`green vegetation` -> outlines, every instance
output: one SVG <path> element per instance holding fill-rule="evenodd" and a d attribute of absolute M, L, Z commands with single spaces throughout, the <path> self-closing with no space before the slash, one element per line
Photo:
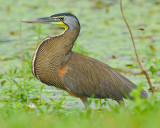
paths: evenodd
<path fill-rule="evenodd" d="M 129 34 L 120 13 L 119 4 L 118 0 L 78 0 L 74 1 L 68 0 L 38 0 L 26 1 L 16 0 L 18 1 L 10 0 L 4 1 L 0 0 L 1 9 L 0 26 L 0 128 L 27 128 L 44 127 L 48 128 L 53 127 L 65 127 L 86 128 L 91 127 L 95 128 L 100 127 L 105 127 L 114 128 L 118 127 L 122 128 L 126 127 L 141 128 L 160 127 L 159 119 L 160 115 L 160 103 L 159 92 L 156 92 L 154 96 L 149 93 L 149 99 L 145 100 L 139 98 L 139 92 L 142 86 L 147 91 L 149 87 L 147 81 L 140 71 L 139 67 L 134 54 Z M 39 41 L 51 34 L 59 34 L 63 30 L 55 26 L 43 24 L 21 24 L 20 20 L 36 18 L 48 16 L 62 12 L 72 12 L 77 16 L 81 24 L 81 33 L 74 47 L 74 51 L 96 58 L 108 64 L 119 71 L 139 86 L 138 90 L 134 90 L 132 94 L 136 99 L 132 101 L 126 100 L 126 106 L 121 106 L 112 100 L 102 100 L 102 107 L 98 99 L 90 99 L 91 105 L 90 104 L 91 109 L 85 110 L 83 105 L 79 99 L 69 96 L 69 94 L 53 87 L 46 86 L 34 78 L 31 72 L 30 64 L 33 53 Z M 133 32 L 139 55 L 140 55 L 145 66 L 149 73 L 151 80 L 157 91 L 159 90 L 158 86 L 160 82 L 160 59 L 159 55 L 160 47 L 160 15 L 160 2 L 157 0 L 148 1 L 144 0 L 129 0 L 123 2 L 124 12 Z"/>

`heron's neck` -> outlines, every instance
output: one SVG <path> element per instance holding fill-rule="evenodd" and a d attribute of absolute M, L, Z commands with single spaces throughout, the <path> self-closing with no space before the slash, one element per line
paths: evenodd
<path fill-rule="evenodd" d="M 65 31 L 62 34 L 55 36 L 48 37 L 44 39 L 40 42 L 38 47 L 37 48 L 35 52 L 36 52 L 37 55 L 39 53 L 37 52 L 42 52 L 42 51 L 47 55 L 49 53 L 55 55 L 60 53 L 64 53 L 65 54 L 69 52 L 67 51 L 72 51 L 72 48 L 78 36 L 80 31 L 80 27 L 79 23 L 78 23 L 73 26 L 67 26 L 67 30 L 65 27 Z"/>
<path fill-rule="evenodd" d="M 68 29 L 65 30 L 63 34 L 61 34 L 58 38 L 57 36 L 57 40 L 59 40 L 56 45 L 56 46 L 61 49 L 57 49 L 59 50 L 63 50 L 61 51 L 66 52 L 71 51 L 75 41 L 76 41 L 76 40 L 78 36 L 80 31 L 80 27 L 79 24 L 76 24 L 76 26 L 68 26 Z"/>
<path fill-rule="evenodd" d="M 64 60 L 67 61 L 67 55 L 72 52 L 72 48 L 74 44 L 74 43 L 77 38 L 79 34 L 80 29 L 80 25 L 78 24 L 74 26 L 68 26 L 68 29 L 62 34 L 57 36 L 49 37 L 46 38 L 41 41 L 38 46 L 34 53 L 32 60 L 32 71 L 35 76 L 36 76 L 35 70 L 36 64 L 42 64 L 43 66 L 43 61 L 45 64 L 45 61 L 51 61 L 55 63 L 53 64 L 60 65 Z M 65 56 L 65 60 L 64 58 Z M 70 58 L 69 56 L 68 58 Z"/>

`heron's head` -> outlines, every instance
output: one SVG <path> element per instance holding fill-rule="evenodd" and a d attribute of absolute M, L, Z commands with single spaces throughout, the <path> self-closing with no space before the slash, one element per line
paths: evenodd
<path fill-rule="evenodd" d="M 61 13 L 53 15 L 52 15 L 49 17 L 40 18 L 28 20 L 21 21 L 27 23 L 52 23 L 60 26 L 65 28 L 66 31 L 68 29 L 68 27 L 72 28 L 76 26 L 77 25 L 81 26 L 80 25 L 79 22 L 76 16 L 72 14 L 68 13 Z"/>

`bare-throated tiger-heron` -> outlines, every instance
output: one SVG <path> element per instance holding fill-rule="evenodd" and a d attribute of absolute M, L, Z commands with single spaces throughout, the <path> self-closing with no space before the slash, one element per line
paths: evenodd
<path fill-rule="evenodd" d="M 110 98 L 115 100 L 118 102 L 122 101 L 126 96 L 126 95 L 130 98 L 132 98 L 129 93 L 134 89 L 138 87 L 137 86 L 118 72 L 106 64 L 101 62 L 97 60 L 81 54 L 72 51 L 73 46 L 79 34 L 80 30 L 80 24 L 76 16 L 72 14 L 68 13 L 59 13 L 61 14 L 56 14 L 49 17 L 28 20 L 22 21 L 28 23 L 53 23 L 65 28 L 65 31 L 61 34 L 57 36 L 51 36 L 47 37 L 40 42 L 37 48 L 34 53 L 32 60 L 31 66 L 33 75 L 39 80 L 43 83 L 62 89 L 66 91 L 71 95 L 80 98 L 85 105 L 87 102 L 87 98 L 93 96 L 94 94 L 94 98 Z M 147 92 L 143 89 L 140 94 L 142 98 L 147 98 Z"/>

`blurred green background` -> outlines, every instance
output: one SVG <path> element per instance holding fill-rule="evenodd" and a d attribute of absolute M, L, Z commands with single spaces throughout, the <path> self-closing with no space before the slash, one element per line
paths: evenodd
<path fill-rule="evenodd" d="M 73 13 L 79 19 L 81 26 L 81 31 L 74 48 L 75 51 L 100 60 L 114 68 L 138 85 L 143 85 L 147 92 L 149 87 L 144 75 L 141 72 L 135 57 L 129 33 L 120 13 L 119 0 L 31 0 L 26 1 L 18 0 L 0 0 L 0 66 L 0 108 L 3 112 L 0 116 L 0 123 L 4 124 L 4 127 L 13 127 L 10 125 L 5 125 L 7 121 L 3 121 L 3 118 L 8 118 L 10 122 L 15 122 L 21 118 L 27 119 L 29 117 L 34 118 L 34 113 L 39 113 L 43 114 L 39 118 L 44 117 L 43 121 L 54 116 L 59 120 L 56 124 L 63 120 L 61 117 L 64 113 L 65 118 L 69 118 L 66 123 L 70 126 L 73 118 L 89 118 L 88 123 L 83 120 L 83 127 L 88 126 L 96 119 L 86 115 L 91 112 L 85 113 L 78 110 L 84 108 L 83 105 L 79 99 L 71 97 L 65 92 L 58 90 L 53 87 L 49 87 L 36 80 L 31 73 L 30 64 L 33 53 L 39 42 L 44 38 L 50 35 L 56 35 L 62 33 L 63 29 L 53 25 L 43 24 L 26 24 L 19 22 L 22 20 L 44 17 L 59 13 L 68 12 Z M 159 55 L 160 47 L 160 0 L 123 0 L 123 9 L 127 20 L 132 30 L 135 40 L 138 52 L 151 78 L 153 85 L 159 88 L 160 78 L 160 59 Z M 132 118 L 128 118 L 134 116 L 129 114 L 130 111 L 137 112 L 135 108 L 140 106 L 145 103 L 148 113 L 155 103 L 146 102 L 131 103 L 132 107 L 127 109 L 126 115 L 121 114 L 126 110 L 122 107 L 114 108 L 111 107 L 117 107 L 116 102 L 103 100 L 103 111 L 105 114 L 103 121 L 111 117 L 111 122 L 114 120 L 119 122 L 115 126 L 119 126 L 122 117 L 128 119 L 130 125 L 135 124 L 134 127 L 138 127 L 137 122 L 141 117 L 134 118 L 132 123 Z M 95 99 L 90 107 L 94 109 L 99 108 L 99 101 Z M 18 114 L 17 112 L 26 111 L 34 111 L 31 116 Z M 19 125 L 16 125 L 20 123 L 15 123 L 15 127 L 22 127 L 26 126 L 32 120 L 29 120 Z M 58 115 L 44 115 L 44 113 L 48 113 L 55 110 L 58 110 Z M 92 115 L 103 117 L 103 113 L 100 112 L 100 116 L 97 111 Z M 146 117 L 146 122 L 149 120 L 150 114 L 143 115 L 141 116 Z M 113 114 L 112 112 L 107 116 L 109 109 L 113 109 Z M 113 118 L 117 111 L 120 113 L 115 118 Z M 60 127 L 67 126 L 64 122 Z M 108 126 L 114 127 L 114 122 Z M 102 123 L 100 119 L 98 121 L 98 125 Z M 157 114 L 159 113 L 159 109 L 157 106 Z M 71 109 L 74 112 L 68 114 Z M 17 81 L 17 85 L 13 80 L 13 79 Z M 78 111 L 78 116 L 74 114 Z M 156 121 L 155 126 L 159 125 Z M 128 126 L 128 123 L 123 125 Z M 50 123 L 52 120 L 48 119 Z M 42 119 L 32 121 L 38 121 Z M 30 125 L 34 127 L 36 125 Z M 82 120 L 77 120 L 78 122 Z"/>

